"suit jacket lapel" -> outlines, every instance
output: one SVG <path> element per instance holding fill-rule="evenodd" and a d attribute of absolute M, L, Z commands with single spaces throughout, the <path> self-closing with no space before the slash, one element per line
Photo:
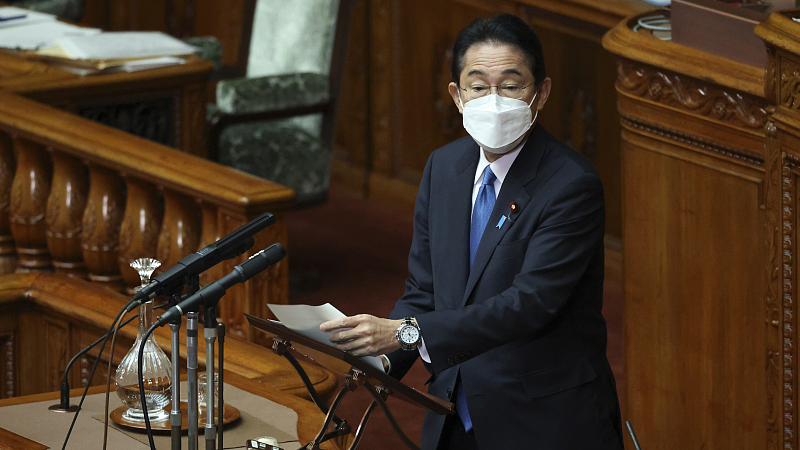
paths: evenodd
<path fill-rule="evenodd" d="M 449 271 L 453 277 L 451 281 L 456 293 L 460 292 L 466 284 L 469 271 L 469 246 L 471 211 L 471 194 L 474 183 L 474 178 L 479 158 L 479 147 L 474 141 L 470 140 L 464 155 L 454 163 L 454 178 L 448 183 L 447 194 L 447 221 L 448 231 L 445 235 L 447 252 L 445 264 L 453 268 Z"/>
<path fill-rule="evenodd" d="M 495 248 L 504 235 L 513 225 L 515 220 L 532 199 L 524 187 L 535 178 L 539 164 L 546 148 L 546 132 L 537 124 L 506 176 L 476 253 L 473 265 L 470 271 L 461 305 L 466 304 L 470 295 L 487 264 Z M 510 207 L 512 202 L 518 203 L 519 209 L 512 213 Z M 467 231 L 467 246 L 469 241 L 469 231 Z M 474 167 L 472 177 L 474 182 Z M 506 219 L 501 222 L 503 215 Z"/>

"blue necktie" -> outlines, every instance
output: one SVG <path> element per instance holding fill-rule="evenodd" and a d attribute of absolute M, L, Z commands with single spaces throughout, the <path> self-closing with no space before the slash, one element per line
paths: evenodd
<path fill-rule="evenodd" d="M 485 229 L 486 225 L 494 207 L 496 200 L 494 188 L 494 183 L 496 177 L 489 166 L 487 166 L 484 173 L 483 182 L 478 193 L 473 210 L 472 217 L 470 237 L 470 267 L 472 266 L 476 252 Z"/>
<path fill-rule="evenodd" d="M 470 237 L 470 267 L 472 266 L 476 252 L 490 216 L 494 207 L 496 200 L 494 188 L 494 182 L 496 177 L 489 166 L 487 166 L 484 173 L 484 178 L 474 205 L 472 217 Z M 472 428 L 472 423 L 467 406 L 466 399 L 463 388 L 459 383 L 456 388 L 456 408 L 460 418 L 464 425 L 465 431 L 469 432 Z"/>

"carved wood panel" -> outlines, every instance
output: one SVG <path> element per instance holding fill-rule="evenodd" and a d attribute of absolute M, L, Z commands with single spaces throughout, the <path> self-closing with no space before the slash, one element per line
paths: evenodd
<path fill-rule="evenodd" d="M 181 148 L 179 136 L 175 129 L 181 130 L 179 122 L 175 117 L 176 112 L 175 99 L 169 98 L 141 99 L 134 102 L 109 104 L 79 107 L 77 113 L 83 117 L 165 145 Z M 193 131 L 200 133 L 203 128 L 199 128 Z"/>
<path fill-rule="evenodd" d="M 767 228 L 766 232 L 768 261 L 766 269 L 767 276 L 767 293 L 765 301 L 766 356 L 767 408 L 766 427 L 768 439 L 772 444 L 771 448 L 779 448 L 782 433 L 781 420 L 782 403 L 781 368 L 782 364 L 781 349 L 782 295 L 782 272 L 783 268 L 782 255 L 783 251 L 781 238 L 784 218 L 782 200 L 782 159 L 779 152 L 770 151 L 771 148 L 776 148 L 776 127 L 770 120 L 766 127 L 767 144 L 766 161 L 766 176 L 765 191 Z"/>
<path fill-rule="evenodd" d="M 733 127 L 742 127 L 762 131 L 767 119 L 766 104 L 764 100 L 736 91 L 729 90 L 682 75 L 621 59 L 618 63 L 618 89 L 646 99 L 725 123 Z"/>
<path fill-rule="evenodd" d="M 16 332 L 5 332 L 0 334 L 0 398 L 6 398 L 15 397 L 17 390 L 16 359 L 17 353 L 16 336 Z"/>
<path fill-rule="evenodd" d="M 800 106 L 800 68 L 799 57 L 768 43 L 765 88 L 765 95 L 770 101 L 768 121 L 766 125 L 766 153 L 767 171 L 766 198 L 769 263 L 766 269 L 768 284 L 766 303 L 766 322 L 768 345 L 766 349 L 767 393 L 768 414 L 767 418 L 768 448 L 798 449 L 797 359 L 794 350 L 797 336 L 797 232 L 800 222 L 798 202 L 798 178 L 800 174 L 800 155 L 797 150 L 800 143 L 800 131 L 795 124 Z"/>

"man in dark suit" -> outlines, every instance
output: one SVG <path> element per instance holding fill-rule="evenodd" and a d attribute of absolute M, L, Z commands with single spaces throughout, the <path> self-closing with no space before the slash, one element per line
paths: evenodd
<path fill-rule="evenodd" d="M 462 116 L 469 135 L 431 153 L 417 195 L 407 288 L 388 319 L 359 315 L 322 324 L 336 346 L 357 355 L 386 355 L 390 374 L 400 379 L 421 354 L 431 375 L 429 393 L 455 403 L 459 413 L 445 417 L 426 412 L 422 438 L 422 449 L 517 448 L 548 449 L 622 449 L 622 431 L 615 383 L 606 355 L 607 330 L 602 316 L 604 205 L 602 183 L 589 161 L 554 138 L 535 122 L 550 93 L 551 80 L 546 77 L 539 38 L 521 19 L 509 15 L 477 20 L 460 32 L 454 45 L 453 80 L 448 89 Z"/>

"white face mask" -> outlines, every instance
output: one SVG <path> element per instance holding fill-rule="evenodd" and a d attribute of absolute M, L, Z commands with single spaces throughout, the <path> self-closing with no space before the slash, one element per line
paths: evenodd
<path fill-rule="evenodd" d="M 482 148 L 491 153 L 500 154 L 508 152 L 519 144 L 538 116 L 538 109 L 535 116 L 531 118 L 531 106 L 538 94 L 536 93 L 530 103 L 517 99 L 508 98 L 493 94 L 471 100 L 464 104 L 461 100 L 459 91 L 459 100 L 462 104 L 463 114 L 463 124 L 468 133 Z"/>

